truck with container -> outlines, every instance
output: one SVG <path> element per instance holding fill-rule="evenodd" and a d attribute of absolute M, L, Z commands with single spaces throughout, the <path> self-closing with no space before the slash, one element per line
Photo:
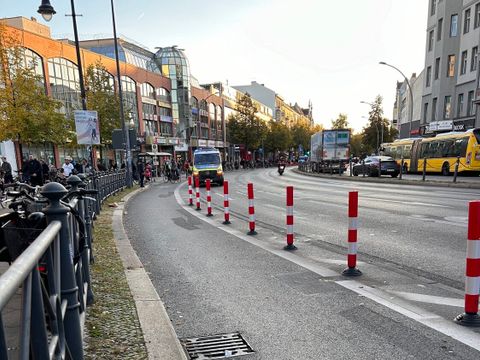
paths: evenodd
<path fill-rule="evenodd" d="M 345 169 L 345 164 L 349 163 L 350 153 L 350 145 L 351 131 L 348 129 L 335 129 L 331 130 L 323 130 L 314 134 L 311 136 L 310 161 L 310 168 L 312 172 L 325 173 L 343 173 Z"/>

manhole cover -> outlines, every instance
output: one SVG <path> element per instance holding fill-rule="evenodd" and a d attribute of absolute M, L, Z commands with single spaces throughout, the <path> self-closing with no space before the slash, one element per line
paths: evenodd
<path fill-rule="evenodd" d="M 243 338 L 240 333 L 232 333 L 228 334 L 223 334 L 201 337 L 181 339 L 181 341 L 191 359 L 221 359 L 249 354 L 254 352 L 247 342 Z"/>

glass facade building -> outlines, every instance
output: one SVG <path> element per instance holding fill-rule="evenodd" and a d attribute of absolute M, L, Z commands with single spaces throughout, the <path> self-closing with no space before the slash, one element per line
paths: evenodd
<path fill-rule="evenodd" d="M 155 54 L 154 59 L 162 75 L 171 79 L 171 97 L 173 124 L 176 128 L 176 132 L 174 136 L 184 139 L 188 138 L 187 130 L 192 126 L 191 118 L 190 101 L 191 96 L 190 89 L 190 74 L 188 61 L 182 50 L 175 46 L 162 48 Z"/>

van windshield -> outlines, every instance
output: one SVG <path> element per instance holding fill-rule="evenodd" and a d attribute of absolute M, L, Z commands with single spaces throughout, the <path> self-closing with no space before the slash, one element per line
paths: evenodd
<path fill-rule="evenodd" d="M 200 154 L 195 154 L 194 157 L 194 165 L 197 167 L 215 167 L 220 165 L 220 157 L 218 153 L 202 153 Z"/>

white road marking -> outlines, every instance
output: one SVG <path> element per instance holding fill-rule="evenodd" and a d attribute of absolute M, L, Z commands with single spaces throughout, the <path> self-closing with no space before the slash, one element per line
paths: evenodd
<path fill-rule="evenodd" d="M 222 199 L 224 198 L 224 194 L 222 193 L 217 193 L 215 192 L 214 194 L 222 198 Z M 229 201 L 234 201 L 235 199 L 229 196 Z"/>
<path fill-rule="evenodd" d="M 476 333 L 468 328 L 459 325 L 450 320 L 445 319 L 436 314 L 410 304 L 405 300 L 398 298 L 392 298 L 392 294 L 384 291 L 367 286 L 356 280 L 340 280 L 335 283 L 375 302 L 414 320 L 434 330 L 450 337 L 476 350 L 480 351 L 480 334 Z M 337 271 L 334 271 L 320 265 L 316 261 L 304 258 L 293 253 L 281 250 L 266 242 L 247 235 L 239 231 L 224 225 L 220 225 L 215 220 L 202 216 L 192 208 L 187 207 L 179 192 L 181 185 L 176 188 L 174 193 L 177 203 L 182 206 L 184 210 L 215 227 L 282 258 L 292 262 L 323 277 L 336 277 L 340 275 Z"/>
<path fill-rule="evenodd" d="M 391 291 L 391 293 L 403 298 L 404 299 L 413 301 L 440 305 L 444 305 L 457 307 L 462 308 L 464 307 L 464 299 L 450 298 L 423 294 L 415 293 L 403 292 L 395 291 Z"/>
<path fill-rule="evenodd" d="M 282 207 L 270 204 L 264 204 L 260 205 L 263 207 L 267 207 L 278 210 L 282 211 L 286 211 L 286 208 L 284 207 Z"/>
<path fill-rule="evenodd" d="M 343 281 L 334 282 L 367 298 L 395 311 L 416 321 L 434 330 L 444 334 L 468 346 L 480 351 L 480 334 L 476 333 L 468 328 L 458 325 L 451 320 L 447 320 L 435 314 L 409 304 L 400 299 L 391 299 L 390 295 L 379 290 L 367 286 L 355 280 L 347 280 Z"/>

